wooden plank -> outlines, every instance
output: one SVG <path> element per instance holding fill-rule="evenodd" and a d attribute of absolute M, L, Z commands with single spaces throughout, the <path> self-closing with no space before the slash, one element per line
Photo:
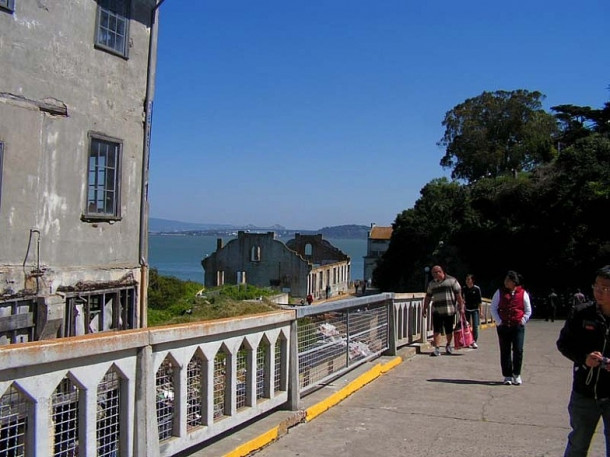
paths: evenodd
<path fill-rule="evenodd" d="M 33 317 L 33 312 L 18 314 L 4 317 L 0 317 L 0 332 L 4 332 L 22 329 L 32 327 L 34 326 Z"/>

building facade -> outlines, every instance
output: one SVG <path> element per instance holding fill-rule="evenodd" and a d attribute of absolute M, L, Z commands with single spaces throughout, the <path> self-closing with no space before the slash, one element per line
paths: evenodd
<path fill-rule="evenodd" d="M 0 344 L 12 343 L 144 326 L 147 270 L 147 194 L 148 152 L 156 44 L 155 22 L 156 0 L 82 0 L 56 1 L 0 0 Z"/>
<path fill-rule="evenodd" d="M 216 251 L 202 261 L 206 287 L 246 283 L 262 287 L 270 287 L 288 293 L 294 297 L 306 297 L 309 293 L 316 299 L 326 298 L 327 294 L 331 295 L 342 294 L 348 290 L 351 264 L 350 257 L 323 239 L 321 234 L 315 235 L 307 235 L 295 234 L 295 238 L 285 244 L 275 238 L 275 232 L 259 233 L 248 233 L 240 231 L 237 239 L 230 240 L 225 246 L 219 238 Z"/>
<path fill-rule="evenodd" d="M 367 243 L 367 254 L 364 258 L 364 280 L 370 282 L 373 276 L 373 272 L 377 265 L 377 262 L 387 250 L 389 246 L 393 229 L 391 227 L 384 227 L 378 226 L 373 223 L 368 234 Z"/>

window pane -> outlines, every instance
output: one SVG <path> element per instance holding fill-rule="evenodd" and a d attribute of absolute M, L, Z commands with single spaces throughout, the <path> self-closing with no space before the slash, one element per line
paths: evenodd
<path fill-rule="evenodd" d="M 0 0 L 0 8 L 4 8 L 7 9 L 12 12 L 14 11 L 14 0 Z"/>
<path fill-rule="evenodd" d="M 87 214 L 98 214 L 108 216 L 118 216 L 118 190 L 119 170 L 118 166 L 119 162 L 120 144 L 93 138 L 91 141 L 91 148 L 89 160 L 87 200 Z"/>
<path fill-rule="evenodd" d="M 128 9 L 128 0 L 104 0 L 99 2 L 97 32 L 97 44 L 102 45 L 122 54 L 126 54 L 126 43 L 128 24 L 128 19 L 127 15 Z"/>

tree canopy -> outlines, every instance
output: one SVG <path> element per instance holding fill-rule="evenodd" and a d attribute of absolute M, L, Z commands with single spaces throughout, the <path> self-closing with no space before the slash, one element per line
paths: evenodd
<path fill-rule="evenodd" d="M 396 218 L 389 248 L 378 263 L 373 275 L 374 283 L 383 291 L 410 292 L 422 291 L 425 278 L 424 269 L 435 264 L 443 265 L 448 273 L 463 280 L 466 273 L 474 273 L 485 295 L 491 296 L 508 269 L 515 269 L 524 275 L 527 287 L 533 295 L 546 294 L 551 287 L 562 290 L 588 287 L 595 269 L 610 263 L 610 236 L 604 216 L 610 206 L 610 137 L 608 117 L 610 111 L 608 102 L 602 110 L 564 105 L 556 107 L 558 128 L 547 128 L 533 143 L 550 145 L 559 138 L 562 143 L 561 149 L 548 156 L 539 154 L 528 159 L 521 157 L 517 172 L 490 163 L 488 153 L 478 153 L 474 146 L 465 156 L 467 161 L 456 162 L 453 176 L 468 177 L 468 183 L 437 178 L 424 186 L 414 207 L 403 211 Z M 522 138 L 522 143 L 532 140 L 522 132 L 533 129 L 533 124 L 526 128 L 522 122 L 512 123 L 515 133 L 505 126 L 496 130 L 500 138 L 493 138 L 491 127 L 495 121 L 484 116 L 480 119 L 484 126 L 477 128 L 475 118 L 469 116 L 458 122 L 468 122 L 468 132 L 486 132 L 481 148 L 500 144 L 508 138 Z M 534 100 L 530 108 L 536 107 L 542 95 L 518 90 L 521 100 Z M 448 113 L 451 122 L 464 105 L 472 106 L 471 99 Z M 549 116 L 536 108 L 534 117 L 547 123 Z M 496 99 L 497 93 L 484 95 L 476 99 Z M 536 149 L 523 148 L 511 158 Z"/>
<path fill-rule="evenodd" d="M 446 147 L 446 152 L 440 163 L 444 168 L 452 168 L 452 178 L 472 182 L 485 177 L 496 177 L 521 171 L 529 171 L 539 164 L 551 161 L 557 153 L 554 147 L 554 137 L 558 130 L 556 119 L 541 108 L 544 97 L 539 91 L 530 92 L 526 90 L 501 91 L 485 92 L 478 96 L 468 99 L 447 112 L 442 124 L 445 128 L 444 136 L 437 144 Z"/>

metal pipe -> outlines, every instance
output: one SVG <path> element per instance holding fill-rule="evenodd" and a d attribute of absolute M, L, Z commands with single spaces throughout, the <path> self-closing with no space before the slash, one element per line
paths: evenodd
<path fill-rule="evenodd" d="M 157 33 L 158 28 L 157 19 L 158 10 L 165 0 L 158 0 L 151 11 L 148 53 L 146 88 L 146 95 L 144 108 L 145 112 L 142 166 L 141 189 L 140 220 L 139 251 L 140 277 L 140 327 L 147 327 L 146 305 L 147 301 L 148 273 L 148 217 L 149 213 L 148 202 L 148 190 L 150 147 L 150 137 L 151 133 L 155 75 L 157 46 Z"/>

